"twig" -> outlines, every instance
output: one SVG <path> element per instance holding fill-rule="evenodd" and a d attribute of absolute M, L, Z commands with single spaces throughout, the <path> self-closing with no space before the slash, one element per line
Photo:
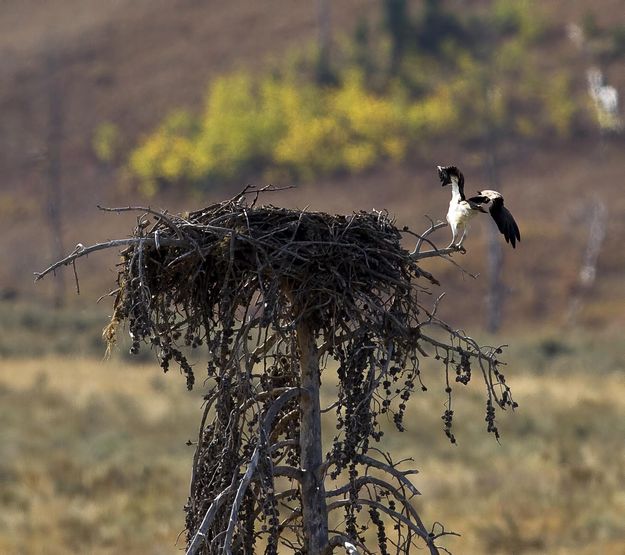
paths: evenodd
<path fill-rule="evenodd" d="M 331 555 L 336 547 L 344 548 L 347 555 L 361 555 L 361 553 L 356 546 L 360 543 L 356 540 L 350 538 L 342 534 L 336 534 L 330 538 L 329 542 L 328 549 L 324 555 Z M 364 551 L 362 552 L 370 553 L 364 546 L 360 545 L 358 546 Z"/>
<path fill-rule="evenodd" d="M 68 265 L 77 259 L 88 255 L 93 252 L 128 245 L 136 245 L 142 242 L 147 245 L 154 246 L 156 241 L 152 238 L 142 238 L 137 237 L 133 238 L 112 240 L 102 243 L 95 244 L 72 253 L 66 257 L 56 262 L 41 272 L 35 272 L 35 281 L 38 281 L 51 272 L 62 266 Z M 174 247 L 179 247 L 188 246 L 188 242 L 184 240 L 163 238 L 160 241 L 161 246 Z"/>
<path fill-rule="evenodd" d="M 260 447 L 256 446 L 247 469 L 243 477 L 239 483 L 234 501 L 231 510 L 222 552 L 226 555 L 232 555 L 232 540 L 235 527 L 238 521 L 238 515 L 239 509 L 257 466 L 260 454 Z M 193 553 L 187 555 L 195 555 Z"/>
<path fill-rule="evenodd" d="M 430 555 L 440 555 L 438 549 L 433 543 L 431 538 L 427 532 L 423 530 L 402 514 L 390 509 L 381 503 L 371 499 L 361 498 L 357 498 L 356 503 L 373 507 L 385 513 L 398 523 L 401 523 L 415 533 L 419 537 L 424 540 L 430 551 Z M 344 507 L 353 502 L 348 499 L 336 501 L 328 504 L 328 512 Z"/>
<path fill-rule="evenodd" d="M 440 221 L 435 223 L 429 216 L 425 216 L 430 220 L 430 227 L 426 231 L 419 235 L 417 233 L 418 240 L 413 251 L 410 255 L 417 256 L 420 252 L 420 250 L 423 243 L 425 240 L 432 248 L 436 249 L 435 245 L 427 238 L 436 230 L 448 226 L 447 222 Z"/>
<path fill-rule="evenodd" d="M 284 476 L 296 480 L 301 483 L 302 479 L 302 474 L 303 474 L 301 470 L 291 466 L 280 465 L 282 466 L 273 466 L 273 476 Z"/>
<path fill-rule="evenodd" d="M 366 455 L 359 455 L 357 460 L 362 464 L 380 469 L 391 475 L 395 478 L 414 495 L 416 496 L 420 495 L 420 493 L 406 476 L 410 474 L 416 474 L 419 472 L 413 469 L 405 471 L 399 471 L 392 465 L 384 463 Z"/>
<path fill-rule="evenodd" d="M 452 254 L 456 252 L 463 252 L 463 247 L 453 246 L 448 248 L 440 249 L 435 249 L 423 252 L 414 252 L 410 254 L 410 257 L 415 260 L 419 260 L 427 258 L 436 257 L 443 257 L 446 255 Z"/>
<path fill-rule="evenodd" d="M 195 555 L 205 541 L 206 534 L 219 510 L 226 500 L 227 495 L 231 492 L 231 487 L 229 486 L 216 496 L 206 513 L 184 555 Z"/>
<path fill-rule="evenodd" d="M 119 212 L 135 211 L 139 211 L 152 214 L 167 224 L 175 233 L 180 240 L 184 239 L 184 236 L 180 229 L 165 212 L 153 210 L 149 207 L 134 206 L 120 207 L 104 207 L 97 204 L 97 208 L 102 211 L 121 213 Z"/>

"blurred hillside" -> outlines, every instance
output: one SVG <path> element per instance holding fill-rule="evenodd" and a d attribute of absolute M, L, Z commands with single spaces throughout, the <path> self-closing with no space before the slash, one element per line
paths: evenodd
<path fill-rule="evenodd" d="M 6 0 L 0 20 L 0 50 L 5 61 L 0 70 L 3 87 L 0 91 L 0 165 L 3 177 L 0 195 L 0 250 L 6 263 L 0 267 L 0 292 L 6 297 L 51 299 L 57 284 L 52 280 L 36 287 L 31 284 L 32 271 L 41 269 L 62 251 L 71 251 L 77 242 L 88 243 L 128 234 L 136 217 L 99 214 L 95 205 L 147 204 L 175 211 L 189 210 L 236 193 L 245 183 L 265 183 L 268 174 L 259 171 L 200 190 L 167 186 L 148 199 L 124 169 L 125 155 L 104 163 L 94 152 L 93 137 L 104 122 L 113 124 L 119 135 L 119 149 L 128 153 L 176 107 L 200 112 L 208 83 L 238 68 L 261 74 L 293 52 L 314 50 L 319 28 L 316 4 L 272 0 L 264 3 L 125 0 L 113 3 L 67 0 L 41 2 Z M 601 326 L 625 320 L 625 290 L 622 286 L 625 258 L 620 239 L 625 235 L 625 200 L 620 183 L 625 164 L 622 137 L 602 135 L 592 124 L 591 107 L 569 134 L 514 139 L 502 151 L 498 166 L 499 182 L 523 233 L 523 243 L 514 251 L 505 247 L 505 326 L 561 324 L 576 291 L 590 227 L 587 211 L 598 198 L 608 206 L 607 234 L 599 256 L 596 281 L 586 295 L 580 316 L 581 323 Z M 273 203 L 336 212 L 384 207 L 416 231 L 427 226 L 424 214 L 443 219 L 449 194 L 440 188 L 433 166 L 440 163 L 456 163 L 464 170 L 469 193 L 490 185 L 484 147 L 479 141 L 457 141 L 453 129 L 401 163 L 387 160 L 354 175 L 342 172 L 300 180 L 298 189 L 271 197 Z M 588 66 L 599 65 L 612 85 L 625 92 L 623 59 L 602 54 L 609 32 L 625 22 L 620 1 L 573 2 L 561 0 L 540 8 L 546 31 L 534 47 L 545 74 L 566 70 L 572 79 L 571 89 L 578 99 L 584 99 Z M 488 280 L 464 277 L 453 266 L 431 265 L 437 276 L 445 279 L 447 317 L 454 305 L 453 322 L 465 327 L 483 321 Z M 346 0 L 332 5 L 333 54 L 363 19 L 370 22 L 371 33 L 380 33 L 380 3 L 367 0 Z M 82 294 L 93 300 L 113 284 L 115 257 L 112 253 L 90 258 L 79 266 Z M 468 254 L 454 258 L 471 272 L 486 275 L 486 219 L 475 224 L 467 244 Z M 566 33 L 570 22 L 596 32 L 593 49 L 580 51 Z M 444 3 L 453 14 L 488 9 L 490 2 L 456 0 Z M 76 303 L 70 272 L 65 275 L 66 300 Z M 62 231 L 62 246 L 48 224 L 56 219 Z M 443 229 L 436 241 L 445 246 L 449 232 Z M 293 180 L 280 175 L 273 183 L 288 184 Z M 411 12 L 420 10 L 423 3 L 410 2 Z"/>

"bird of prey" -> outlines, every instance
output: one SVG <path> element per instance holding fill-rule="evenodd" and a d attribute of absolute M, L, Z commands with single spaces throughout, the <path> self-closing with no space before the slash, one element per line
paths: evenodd
<path fill-rule="evenodd" d="M 452 188 L 452 196 L 447 214 L 447 219 L 452 231 L 452 240 L 448 248 L 453 246 L 461 247 L 466 237 L 470 220 L 480 212 L 485 213 L 489 212 L 506 241 L 516 248 L 516 242 L 521 240 L 519 228 L 512 215 L 504 205 L 504 199 L 499 192 L 491 190 L 478 191 L 478 195 L 467 199 L 464 193 L 464 177 L 461 171 L 455 166 L 437 166 L 439 177 L 443 186 L 451 184 Z"/>

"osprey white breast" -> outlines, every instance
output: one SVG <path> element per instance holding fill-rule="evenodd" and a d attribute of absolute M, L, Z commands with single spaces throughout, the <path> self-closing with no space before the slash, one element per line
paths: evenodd
<path fill-rule="evenodd" d="M 452 230 L 452 241 L 449 246 L 453 246 L 462 231 L 458 245 L 461 246 L 465 238 L 469 228 L 469 221 L 477 214 L 477 210 L 473 209 L 469 203 L 460 194 L 458 180 L 454 177 L 452 180 L 452 198 L 450 202 L 446 218 Z"/>

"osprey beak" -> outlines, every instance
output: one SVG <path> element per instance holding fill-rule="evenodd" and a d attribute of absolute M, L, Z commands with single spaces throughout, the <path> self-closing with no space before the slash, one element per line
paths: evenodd
<path fill-rule="evenodd" d="M 442 167 L 439 165 L 437 168 L 438 174 L 441 181 L 441 186 L 445 186 L 451 183 L 451 180 L 450 180 L 446 170 Z"/>

